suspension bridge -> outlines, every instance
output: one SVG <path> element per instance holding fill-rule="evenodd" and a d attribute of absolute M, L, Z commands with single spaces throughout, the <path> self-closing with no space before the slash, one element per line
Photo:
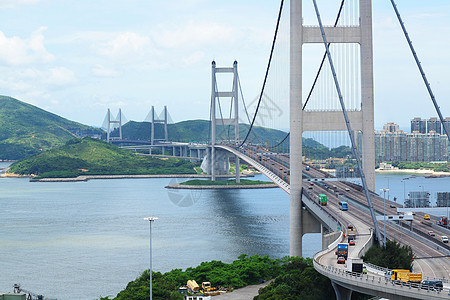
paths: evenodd
<path fill-rule="evenodd" d="M 242 160 L 255 167 L 290 195 L 290 256 L 302 256 L 302 236 L 309 232 L 321 232 L 323 249 L 314 256 L 314 266 L 318 271 L 331 279 L 338 299 L 350 299 L 353 290 L 391 299 L 448 299 L 450 295 L 448 279 L 450 275 L 449 247 L 429 238 L 426 233 L 433 225 L 410 221 L 415 230 L 404 229 L 403 222 L 384 222 L 384 232 L 380 230 L 378 224 L 379 215 L 386 215 L 385 200 L 375 194 L 374 104 L 372 30 L 372 0 L 342 0 L 337 8 L 336 18 L 331 25 L 323 25 L 318 1 L 312 0 L 313 7 L 308 12 L 301 0 L 291 0 L 288 9 L 281 0 L 273 41 L 263 85 L 259 96 L 254 103 L 254 114 L 250 115 L 244 99 L 237 70 L 237 61 L 230 67 L 217 67 L 216 62 L 212 62 L 211 117 L 211 139 L 203 165 L 214 181 L 216 174 L 222 171 L 231 156 L 236 163 L 236 182 L 240 179 L 238 163 Z M 415 254 L 414 271 L 422 273 L 424 277 L 444 281 L 444 290 L 434 289 L 424 285 L 392 281 L 384 276 L 385 270 L 369 265 L 369 274 L 351 273 L 338 265 L 334 251 L 338 243 L 344 241 L 349 222 L 358 229 L 358 243 L 350 251 L 349 257 L 360 258 L 373 243 L 382 243 L 386 238 L 411 246 Z M 360 186 L 333 177 L 304 162 L 302 146 L 304 132 L 324 132 L 330 136 L 344 136 L 361 181 Z M 391 4 L 439 118 L 444 123 L 440 110 L 396 4 L 391 0 Z M 321 45 L 320 51 L 316 51 L 317 71 L 315 76 L 303 73 L 307 43 Z M 284 139 L 277 140 L 255 134 L 258 125 L 271 128 L 290 128 Z M 303 13 L 314 14 L 318 20 L 316 25 L 303 25 Z M 330 204 L 323 208 L 318 204 L 318 193 L 327 194 Z M 339 200 L 350 203 L 351 209 L 344 213 L 338 207 Z M 396 204 L 390 203 L 387 214 L 397 215 Z M 304 91 L 305 78 L 312 81 L 311 89 Z M 240 123 L 247 122 L 249 130 L 241 132 Z M 221 84 L 223 74 L 228 74 L 228 85 Z M 441 235 L 449 234 L 442 228 L 433 228 Z M 447 128 L 443 128 L 446 135 L 450 138 Z M 228 103 L 229 111 L 225 112 Z"/>
<path fill-rule="evenodd" d="M 302 256 L 302 236 L 307 233 L 322 233 L 322 250 L 314 256 L 314 268 L 331 279 L 338 299 L 350 299 L 352 290 L 390 299 L 450 299 L 450 247 L 426 235 L 431 228 L 439 235 L 450 235 L 448 231 L 431 223 L 412 221 L 383 222 L 384 230 L 380 230 L 378 223 L 381 215 L 397 215 L 398 204 L 382 199 L 375 192 L 374 102 L 372 26 L 372 0 L 337 0 L 335 19 L 328 23 L 322 21 L 320 1 L 312 0 L 312 6 L 303 5 L 303 0 L 291 0 L 288 7 L 281 1 L 264 80 L 259 96 L 249 102 L 244 99 L 236 61 L 230 67 L 219 67 L 214 60 L 211 66 L 211 88 L 209 144 L 194 146 L 204 150 L 196 156 L 204 157 L 202 167 L 213 179 L 227 170 L 230 159 L 236 162 L 236 181 L 240 181 L 239 162 L 244 161 L 264 174 L 290 196 L 290 256 Z M 350 222 L 357 228 L 358 236 L 356 245 L 349 250 L 349 258 L 359 258 L 375 243 L 382 244 L 385 239 L 394 240 L 412 247 L 415 254 L 414 271 L 422 273 L 424 278 L 444 281 L 444 289 L 434 289 L 427 285 L 393 281 L 384 276 L 386 269 L 368 265 L 368 274 L 347 272 L 344 266 L 338 265 L 334 251 L 338 243 L 345 241 Z M 307 162 L 303 152 L 305 135 L 325 142 L 329 145 L 347 145 L 349 160 L 359 176 L 361 185 L 354 184 L 316 169 L 312 162 Z M 396 4 L 391 0 L 394 14 L 405 37 L 432 103 L 441 122 L 445 123 L 434 95 Z M 303 18 L 306 14 L 315 16 L 317 23 L 309 25 L 303 24 Z M 328 195 L 328 206 L 318 205 L 318 194 Z M 339 201 L 347 201 L 351 208 L 344 213 L 339 207 Z M 304 73 L 307 64 L 315 64 L 316 74 Z M 272 132 L 285 129 L 282 137 L 273 137 Z M 444 133 L 450 138 L 448 130 L 444 124 Z M 307 89 L 303 87 L 309 81 L 312 86 Z M 258 134 L 262 127 L 266 128 L 263 135 Z M 310 51 L 307 46 L 311 45 L 314 50 Z"/>

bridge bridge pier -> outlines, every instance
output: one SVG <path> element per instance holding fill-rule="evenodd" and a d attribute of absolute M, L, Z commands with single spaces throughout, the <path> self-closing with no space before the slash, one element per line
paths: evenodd
<path fill-rule="evenodd" d="M 351 300 L 352 290 L 346 288 L 340 285 L 334 281 L 332 280 L 331 282 L 336 295 L 336 299 L 339 300 Z"/>
<path fill-rule="evenodd" d="M 212 151 L 213 153 L 212 147 L 206 148 L 206 154 L 202 162 L 201 167 L 203 171 L 209 175 L 213 175 L 213 167 L 214 169 L 214 175 L 225 175 L 229 174 L 230 166 L 229 159 L 231 155 L 226 151 L 218 149 L 214 149 L 214 159 L 212 162 Z"/>

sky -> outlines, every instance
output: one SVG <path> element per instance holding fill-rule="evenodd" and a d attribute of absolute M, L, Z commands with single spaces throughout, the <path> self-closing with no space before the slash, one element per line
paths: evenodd
<path fill-rule="evenodd" d="M 261 90 L 280 1 L 265 0 L 229 1 L 207 0 L 122 0 L 0 0 L 0 94 L 13 97 L 69 119 L 88 125 L 101 126 L 108 108 L 115 114 L 121 109 L 128 120 L 143 121 L 153 105 L 158 113 L 166 104 L 174 122 L 191 119 L 208 119 L 211 90 L 211 61 L 215 60 L 218 66 L 230 67 L 235 59 L 239 62 L 240 79 L 245 97 L 252 100 Z M 381 128 L 384 123 L 391 121 L 398 123 L 403 129 L 408 130 L 410 118 L 417 117 L 428 118 L 436 115 L 432 104 L 399 26 L 389 0 L 374 0 L 373 7 L 375 113 L 375 128 Z M 444 116 L 450 116 L 450 60 L 448 52 L 450 48 L 450 0 L 421 1 L 417 0 L 396 0 L 397 4 Z M 326 11 L 327 3 L 337 4 L 339 0 L 318 0 L 324 19 L 337 13 L 335 9 Z M 304 23 L 314 25 L 318 24 L 314 15 L 304 15 Z"/>

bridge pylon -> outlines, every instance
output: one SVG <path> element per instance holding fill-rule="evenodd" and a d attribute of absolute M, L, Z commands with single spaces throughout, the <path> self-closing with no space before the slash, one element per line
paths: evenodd
<path fill-rule="evenodd" d="M 120 107 L 117 119 L 113 119 L 111 116 L 111 113 L 109 108 L 108 107 L 107 114 L 107 141 L 109 144 L 110 140 L 117 139 L 122 140 L 122 115 Z M 111 137 L 111 132 L 114 128 L 115 126 L 113 125 L 113 128 L 111 128 L 111 124 L 117 124 L 118 124 L 119 128 L 119 136 L 117 137 Z"/>
<path fill-rule="evenodd" d="M 155 110 L 153 105 L 150 112 L 151 118 L 151 145 L 155 145 L 155 141 L 163 141 L 168 142 L 168 113 L 167 106 L 164 106 L 163 114 L 162 112 L 163 117 L 162 119 L 157 117 L 155 117 Z M 164 139 L 155 139 L 155 123 L 159 123 L 164 124 Z"/>
<path fill-rule="evenodd" d="M 216 180 L 216 174 L 217 168 L 220 168 L 222 164 L 218 160 L 224 155 L 218 155 L 215 146 L 218 143 L 216 133 L 217 126 L 234 126 L 234 138 L 233 143 L 238 146 L 239 142 L 239 112 L 238 107 L 239 101 L 238 94 L 239 96 L 237 61 L 234 60 L 233 67 L 229 68 L 223 67 L 216 67 L 216 62 L 212 61 L 212 76 L 211 99 L 211 143 L 209 165 L 208 169 L 211 171 L 211 180 Z M 218 91 L 217 78 L 216 73 L 229 73 L 233 74 L 232 91 Z M 221 109 L 221 98 L 226 98 L 231 99 L 234 112 L 233 116 L 230 110 L 230 118 L 223 118 L 222 112 L 220 118 L 217 117 L 217 107 Z M 235 155 L 236 182 L 240 183 L 240 170 L 239 157 Z"/>
<path fill-rule="evenodd" d="M 303 105 L 302 96 L 302 75 L 303 55 L 302 50 L 303 44 L 318 43 L 324 43 L 319 26 L 303 26 L 302 0 L 291 0 L 290 6 L 290 149 L 290 256 L 302 256 L 302 206 L 301 202 L 302 192 L 302 136 L 304 131 L 346 131 L 347 127 L 342 112 L 336 111 L 330 111 L 310 112 L 302 110 Z M 360 84 L 361 110 L 348 113 L 352 130 L 362 133 L 362 145 L 359 151 L 362 156 L 362 165 L 369 189 L 375 191 L 375 159 L 374 132 L 374 109 L 373 76 L 372 23 L 372 0 L 359 0 L 359 24 L 350 26 L 340 26 L 332 27 L 327 25 L 324 29 L 328 43 L 352 43 L 360 45 Z"/>

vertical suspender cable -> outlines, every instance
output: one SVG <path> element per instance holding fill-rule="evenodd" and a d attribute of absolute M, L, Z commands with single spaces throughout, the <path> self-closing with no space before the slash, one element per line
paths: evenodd
<path fill-rule="evenodd" d="M 353 155 L 356 159 L 361 178 L 362 183 L 368 203 L 370 211 L 374 225 L 375 232 L 378 243 L 381 243 L 381 237 L 372 203 L 366 183 L 366 180 L 362 168 L 361 160 L 358 152 L 357 151 L 354 135 L 350 125 L 349 119 L 346 110 L 339 83 L 336 74 L 334 67 L 333 61 L 329 49 L 328 44 L 323 27 L 319 11 L 317 5 L 316 0 L 313 0 L 313 2 L 317 17 L 326 51 L 331 70 L 333 74 L 334 81 L 345 120 L 347 129 L 351 140 L 352 148 Z"/>
<path fill-rule="evenodd" d="M 429 94 L 436 110 L 441 122 L 443 126 L 443 128 L 450 142 L 450 135 L 447 127 L 438 105 L 436 101 L 435 97 L 431 89 L 431 87 L 427 79 L 424 71 L 419 60 L 410 38 L 407 32 L 399 12 L 395 3 L 394 0 L 391 0 L 391 3 L 397 16 L 397 18 L 401 26 L 402 30 L 409 45 L 409 46 L 421 75 L 426 86 Z"/>

